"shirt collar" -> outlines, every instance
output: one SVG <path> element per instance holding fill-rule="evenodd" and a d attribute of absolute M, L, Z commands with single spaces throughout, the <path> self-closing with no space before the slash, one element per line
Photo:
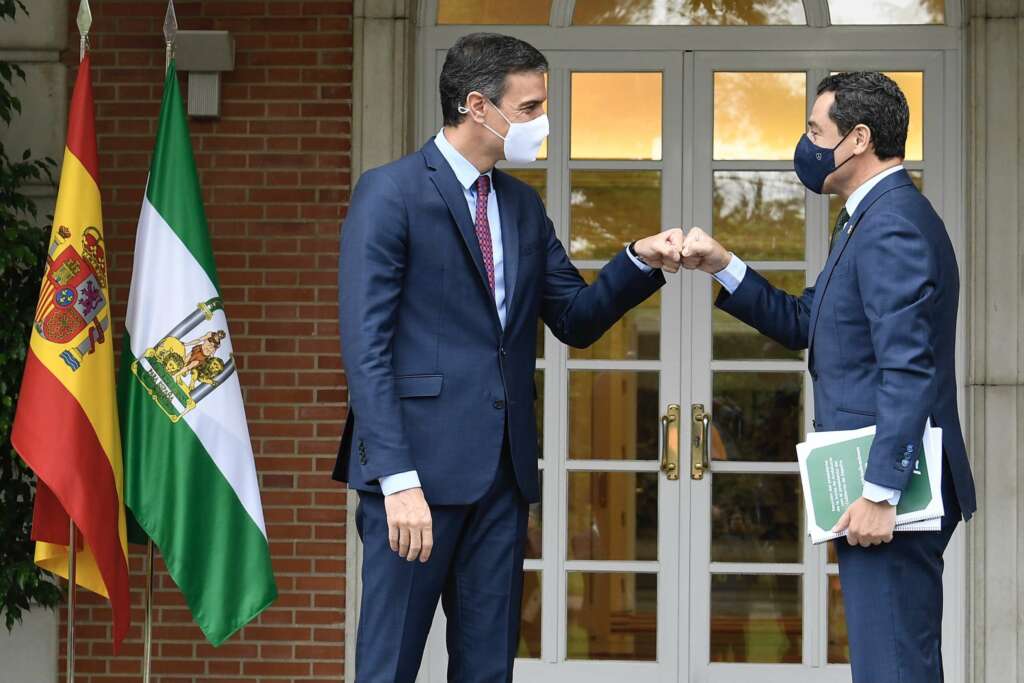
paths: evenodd
<path fill-rule="evenodd" d="M 492 171 L 481 174 L 479 170 L 469 161 L 446 139 L 443 127 L 434 138 L 435 144 L 452 169 L 461 185 L 467 190 L 472 189 L 481 175 L 491 176 Z"/>
<path fill-rule="evenodd" d="M 903 165 L 898 165 L 881 172 L 865 182 L 852 193 L 846 202 L 846 210 L 849 215 L 853 216 L 859 205 L 875 186 L 887 177 L 895 173 L 904 169 Z"/>

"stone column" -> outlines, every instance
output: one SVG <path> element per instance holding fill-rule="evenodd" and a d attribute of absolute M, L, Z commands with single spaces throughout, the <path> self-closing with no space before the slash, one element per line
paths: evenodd
<path fill-rule="evenodd" d="M 968 407 L 969 447 L 978 488 L 980 513 L 969 529 L 970 648 L 967 679 L 976 683 L 999 683 L 1024 679 L 1024 434 L 1024 222 L 1024 149 L 1024 0 L 972 0 L 967 3 L 969 18 L 967 25 L 966 113 L 968 124 L 968 245 L 969 251 L 968 322 L 970 350 Z"/>
<path fill-rule="evenodd" d="M 413 71 L 415 0 L 356 0 L 354 8 L 353 64 L 352 179 L 353 187 L 361 172 L 398 158 L 411 151 L 414 107 Z"/>
<path fill-rule="evenodd" d="M 9 158 L 18 161 L 27 148 L 34 158 L 50 157 L 61 163 L 67 119 L 67 68 L 60 63 L 60 54 L 67 46 L 68 0 L 33 0 L 27 4 L 30 15 L 19 10 L 14 22 L 0 20 L 0 61 L 18 64 L 25 72 L 25 81 L 15 78 L 11 90 L 21 100 L 22 114 L 15 114 L 9 127 L 0 124 L 0 139 Z M 58 620 L 56 612 L 36 608 L 25 615 L 24 622 L 9 635 L 5 629 L 0 629 L 0 661 L 4 662 L 4 674 L 13 680 L 36 681 L 57 681 Z M 53 211 L 56 189 L 47 183 L 26 187 L 24 193 L 37 199 L 41 223 Z"/>

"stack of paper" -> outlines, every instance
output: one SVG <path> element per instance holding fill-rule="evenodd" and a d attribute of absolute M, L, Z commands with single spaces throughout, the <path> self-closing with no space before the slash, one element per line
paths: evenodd
<path fill-rule="evenodd" d="M 851 504 L 862 495 L 869 453 L 875 433 L 875 426 L 858 430 L 810 433 L 806 442 L 796 445 L 809 533 L 814 544 L 845 536 L 845 532 L 837 534 L 831 531 Z M 908 487 L 904 490 L 897 508 L 896 531 L 935 531 L 941 529 L 941 519 L 944 513 L 941 491 L 942 457 L 942 430 L 928 425 L 923 436 L 923 456 L 919 458 Z"/>

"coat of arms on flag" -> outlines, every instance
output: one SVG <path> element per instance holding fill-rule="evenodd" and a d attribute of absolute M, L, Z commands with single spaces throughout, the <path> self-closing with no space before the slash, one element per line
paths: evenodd
<path fill-rule="evenodd" d="M 70 344 L 59 356 L 74 371 L 80 367 L 84 356 L 94 353 L 97 345 L 104 343 L 109 327 L 109 314 L 104 291 L 107 287 L 105 255 L 102 234 L 98 228 L 91 226 L 85 228 L 81 242 L 78 248 L 71 242 L 71 230 L 62 225 L 54 234 L 50 244 L 45 275 L 35 318 L 35 329 L 43 339 L 56 344 Z"/>
<path fill-rule="evenodd" d="M 226 359 L 216 355 L 227 335 L 222 320 L 215 320 L 215 315 L 223 309 L 223 302 L 218 296 L 198 304 L 197 309 L 172 329 L 154 346 L 146 349 L 142 357 L 131 364 L 132 372 L 156 403 L 172 422 L 176 422 L 236 371 L 233 354 L 228 353 Z"/>

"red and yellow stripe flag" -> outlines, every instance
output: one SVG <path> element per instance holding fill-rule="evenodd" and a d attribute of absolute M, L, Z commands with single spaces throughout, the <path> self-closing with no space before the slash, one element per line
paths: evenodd
<path fill-rule="evenodd" d="M 106 246 L 104 242 L 89 56 L 81 62 L 71 101 L 68 133 L 48 254 L 11 439 L 13 446 L 39 477 L 31 537 L 36 541 L 35 561 L 40 567 L 67 579 L 70 516 L 84 540 L 76 559 L 76 584 L 108 598 L 112 607 L 115 652 L 130 624 L 126 523 L 123 490 L 122 457 L 115 388 Z"/>

